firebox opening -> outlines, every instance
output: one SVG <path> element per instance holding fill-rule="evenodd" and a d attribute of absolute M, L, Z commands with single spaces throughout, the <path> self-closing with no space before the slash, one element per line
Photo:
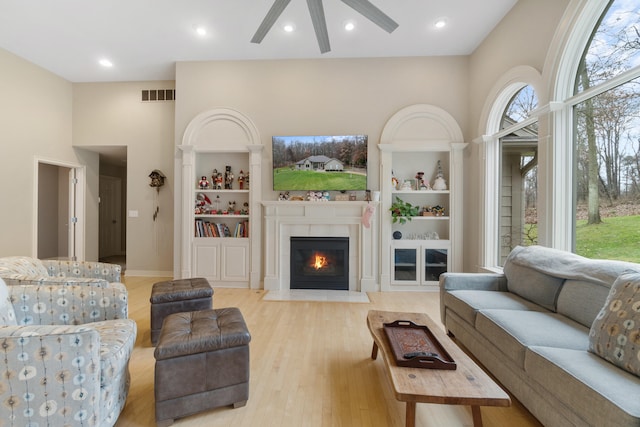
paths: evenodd
<path fill-rule="evenodd" d="M 349 290 L 349 285 L 349 237 L 291 237 L 290 284 L 290 289 L 316 289 Z"/>

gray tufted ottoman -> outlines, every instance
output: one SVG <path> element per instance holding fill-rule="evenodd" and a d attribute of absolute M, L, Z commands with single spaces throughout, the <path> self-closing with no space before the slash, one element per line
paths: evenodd
<path fill-rule="evenodd" d="M 205 278 L 190 278 L 159 282 L 153 285 L 152 291 L 150 299 L 151 305 L 151 328 L 151 343 L 155 346 L 158 340 L 164 319 L 169 315 L 175 313 L 211 309 L 213 290 Z"/>
<path fill-rule="evenodd" d="M 234 307 L 173 314 L 166 317 L 154 354 L 155 360 L 155 409 L 156 421 L 159 426 L 169 426 L 176 419 L 221 406 L 232 405 L 234 408 L 244 406 L 248 400 L 249 386 L 249 343 L 251 338 L 240 310 Z"/>

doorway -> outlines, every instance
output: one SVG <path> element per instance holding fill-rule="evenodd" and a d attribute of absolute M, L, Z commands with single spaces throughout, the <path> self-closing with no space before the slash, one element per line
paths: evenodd
<path fill-rule="evenodd" d="M 84 239 L 82 229 L 77 225 L 83 221 L 82 214 L 83 210 L 78 208 L 83 205 L 84 195 L 84 167 L 79 165 L 51 162 L 53 161 L 36 160 L 36 188 L 34 205 L 36 209 L 35 241 L 33 246 L 35 250 L 34 257 L 41 259 L 66 259 L 75 260 L 84 258 Z"/>
<path fill-rule="evenodd" d="M 118 177 L 114 177 L 105 175 L 100 175 L 99 184 L 99 259 L 104 260 L 111 259 L 124 256 L 122 245 L 122 179 Z"/>
<path fill-rule="evenodd" d="M 127 157 L 127 146 L 102 146 L 100 147 L 91 147 L 92 151 L 97 151 L 99 155 L 99 200 L 98 217 L 99 261 L 120 264 L 124 273 L 126 266 L 126 243 Z"/>

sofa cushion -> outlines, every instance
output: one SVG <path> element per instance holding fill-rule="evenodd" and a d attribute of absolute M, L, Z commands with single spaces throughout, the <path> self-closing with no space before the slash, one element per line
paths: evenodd
<path fill-rule="evenodd" d="M 462 318 L 471 325 L 475 325 L 477 312 L 481 310 L 492 309 L 526 310 L 537 311 L 546 311 L 545 309 L 510 292 L 471 290 L 456 290 L 446 292 L 443 296 L 446 307 L 450 307 L 455 312 Z"/>
<path fill-rule="evenodd" d="M 8 287 L 4 281 L 0 277 L 0 326 L 16 326 L 17 322 L 14 309 L 9 297 Z"/>
<path fill-rule="evenodd" d="M 590 328 L 594 320 L 601 309 L 609 293 L 610 287 L 601 285 L 602 284 L 581 280 L 566 280 L 558 297 L 557 306 L 557 312 L 566 316 L 589 328 Z"/>
<path fill-rule="evenodd" d="M 510 254 L 507 259 L 504 266 L 504 273 L 507 279 L 508 290 L 524 298 L 550 310 L 555 311 L 556 307 L 556 300 L 562 286 L 564 279 L 550 275 L 526 265 L 521 264 L 516 257 L 517 253 L 527 248 L 521 247 L 516 247 Z"/>
<path fill-rule="evenodd" d="M 613 365 L 587 351 L 571 349 L 533 346 L 526 351 L 525 369 L 530 377 L 547 389 L 553 391 L 552 399 L 556 399 L 568 407 L 572 408 L 572 412 L 581 416 L 584 421 L 582 425 L 627 427 L 628 426 L 638 426 L 640 415 L 640 379 Z"/>
<path fill-rule="evenodd" d="M 611 288 L 605 303 L 592 325 L 590 332 L 589 350 L 615 365 L 640 377 L 640 272 L 630 272 L 620 275 Z"/>
<path fill-rule="evenodd" d="M 507 356 L 513 360 L 521 369 L 524 365 L 525 351 L 528 346 L 544 346 L 568 348 L 587 351 L 589 345 L 588 336 L 589 329 L 557 313 L 515 310 L 490 309 L 480 311 L 477 316 L 476 325 L 478 332 L 491 342 Z"/>

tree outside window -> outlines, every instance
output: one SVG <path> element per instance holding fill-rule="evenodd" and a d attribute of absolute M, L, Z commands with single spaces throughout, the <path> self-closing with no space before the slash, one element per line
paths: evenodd
<path fill-rule="evenodd" d="M 640 262 L 640 80 L 630 71 L 640 67 L 640 14 L 637 1 L 620 0 L 611 2 L 602 17 L 588 44 L 579 66 L 576 78 L 575 93 L 587 98 L 574 106 L 575 187 L 574 200 L 576 217 L 575 226 L 575 252 L 586 257 L 616 259 Z"/>

